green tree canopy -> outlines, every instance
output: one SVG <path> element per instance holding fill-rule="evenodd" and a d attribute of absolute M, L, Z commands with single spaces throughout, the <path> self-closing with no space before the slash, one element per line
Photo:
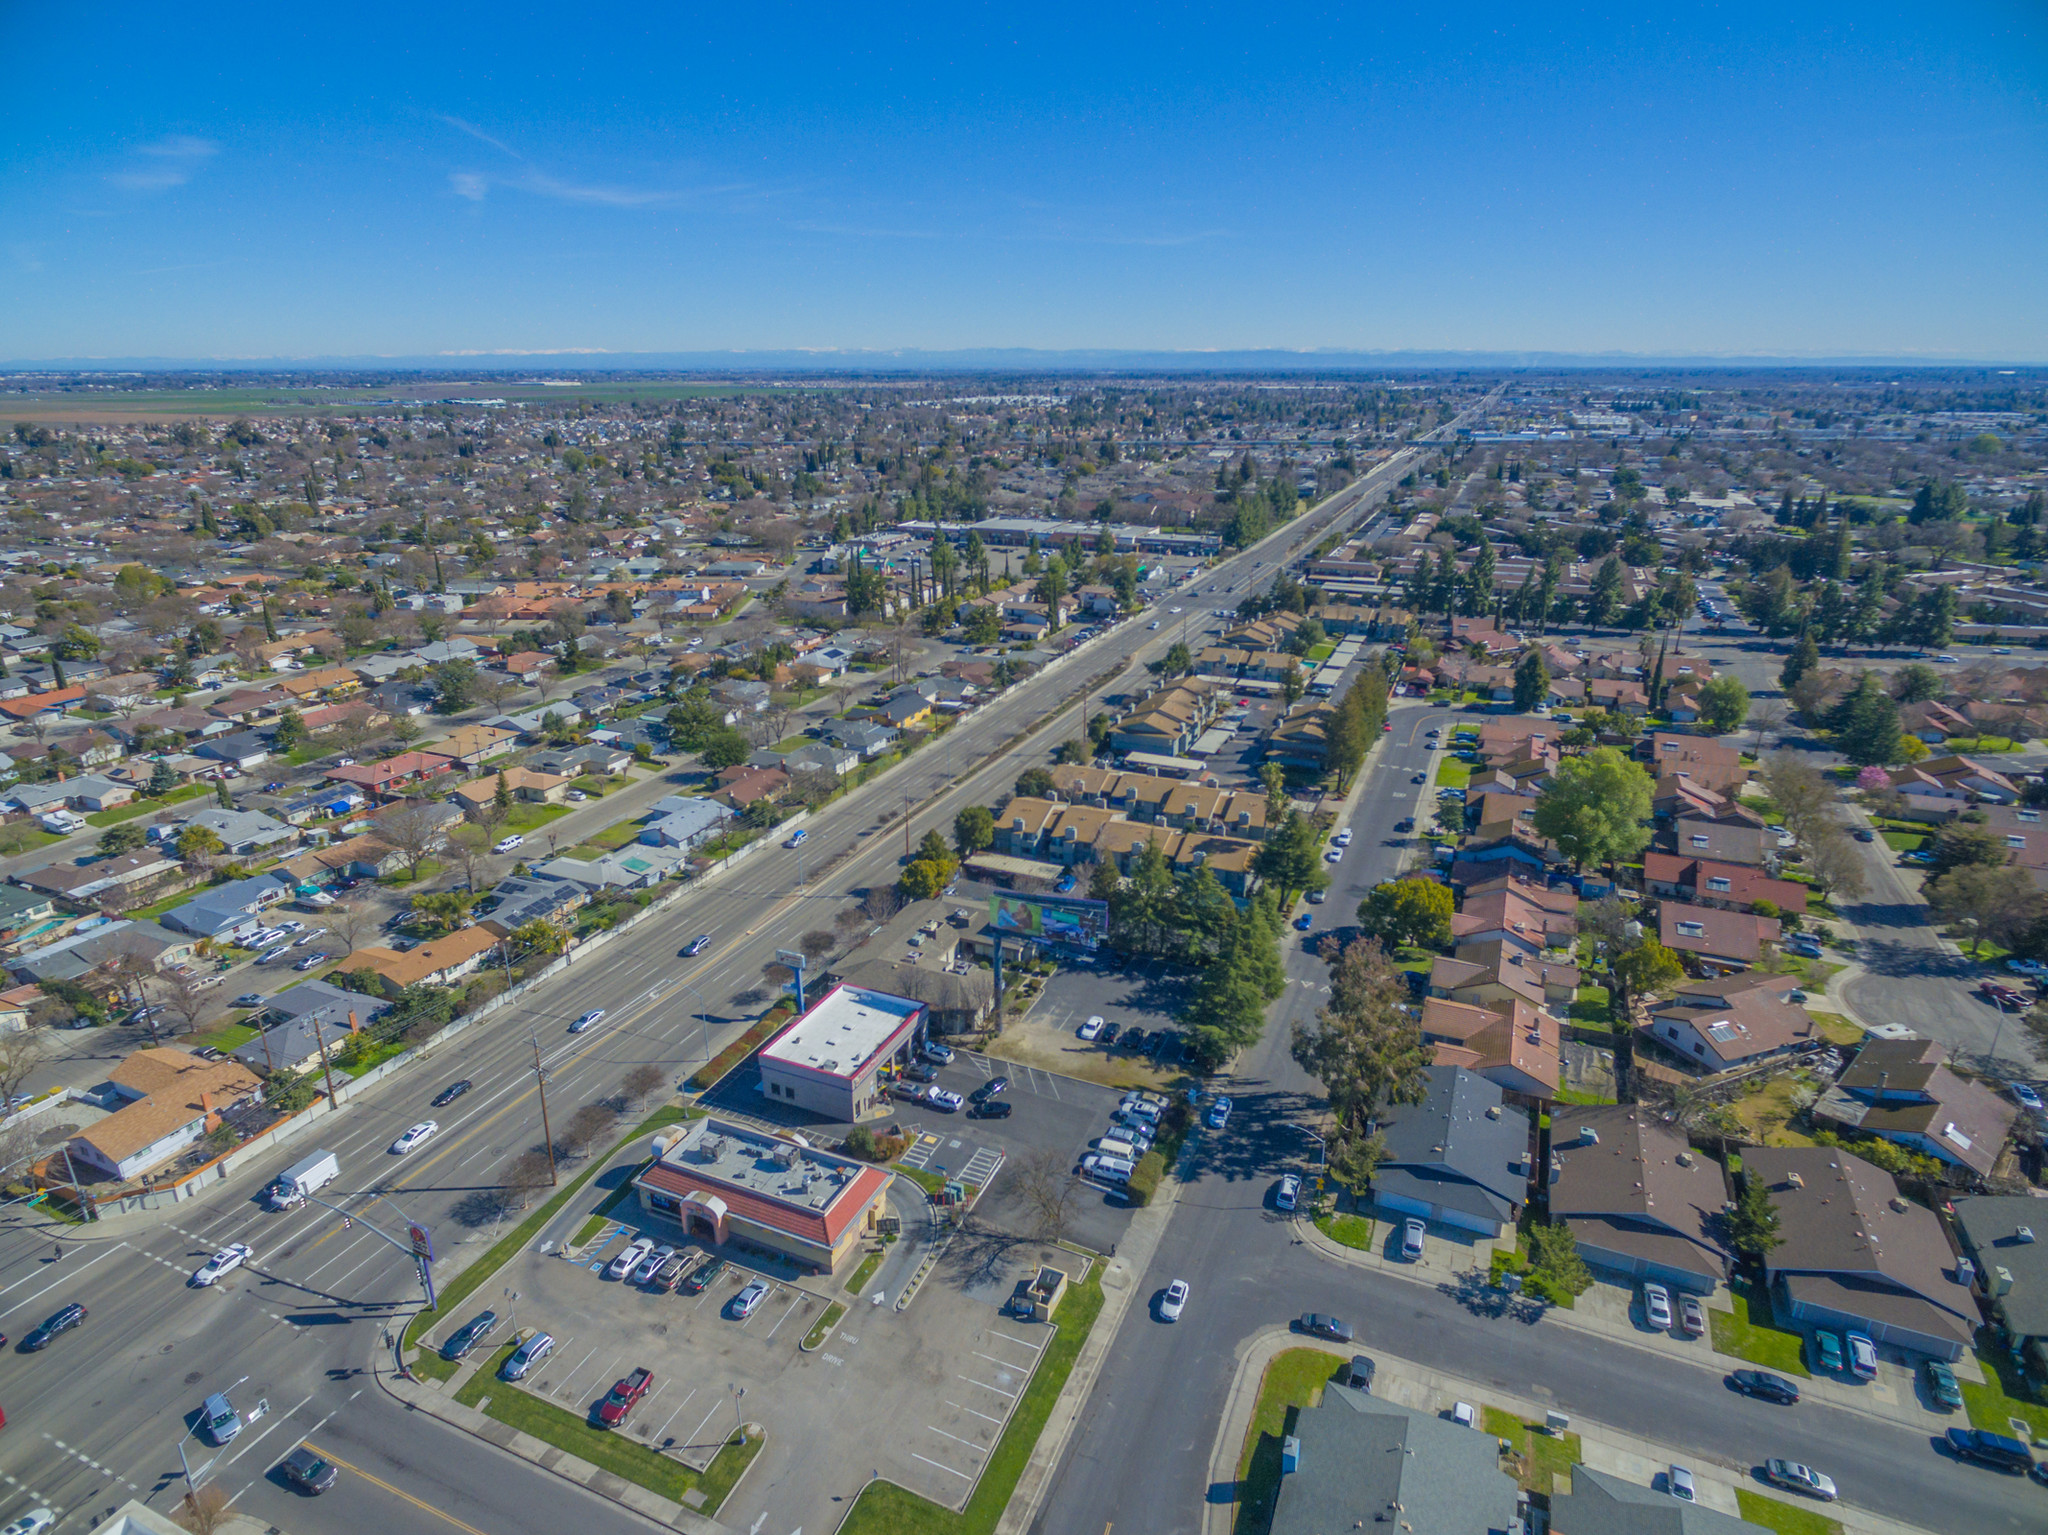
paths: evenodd
<path fill-rule="evenodd" d="M 1540 650 L 1533 646 L 1524 652 L 1514 671 L 1514 704 L 1517 711 L 1526 712 L 1545 700 L 1549 690 L 1550 675 Z"/>
<path fill-rule="evenodd" d="M 1700 686 L 1696 693 L 1700 706 L 1700 723 L 1714 734 L 1727 734 L 1739 729 L 1746 720 L 1750 705 L 1750 693 L 1739 679 L 1731 674 L 1718 677 Z"/>
<path fill-rule="evenodd" d="M 1654 782 L 1644 768 L 1613 747 L 1599 747 L 1582 756 L 1563 759 L 1546 792 L 1536 802 L 1533 822 L 1540 835 L 1551 838 L 1576 867 L 1628 859 L 1648 845 Z"/>
<path fill-rule="evenodd" d="M 1849 761 L 1859 766 L 1892 763 L 1900 760 L 1902 735 L 1897 706 L 1875 672 L 1866 671 L 1832 714 L 1829 721 L 1835 733 L 1835 745 Z"/>
<path fill-rule="evenodd" d="M 956 815 L 954 825 L 954 843 L 959 856 L 964 859 L 991 846 L 994 838 L 994 818 L 992 812 L 985 806 L 968 806 Z"/>
<path fill-rule="evenodd" d="M 699 750 L 699 759 L 708 768 L 717 770 L 743 763 L 750 753 L 750 747 L 744 735 L 734 728 L 722 725 L 707 736 Z"/>
<path fill-rule="evenodd" d="M 1386 881 L 1373 888 L 1358 908 L 1358 920 L 1362 930 L 1391 949 L 1405 944 L 1435 949 L 1449 946 L 1454 903 L 1451 889 L 1437 880 L 1412 877 Z"/>

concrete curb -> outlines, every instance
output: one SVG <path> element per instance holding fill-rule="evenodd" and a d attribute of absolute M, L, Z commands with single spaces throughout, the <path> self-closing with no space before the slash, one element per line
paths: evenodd
<path fill-rule="evenodd" d="M 1237 1367 L 1209 1459 L 1209 1493 L 1202 1520 L 1203 1535 L 1230 1535 L 1238 1512 L 1236 1470 L 1268 1364 L 1283 1351 L 1305 1348 L 1348 1360 L 1352 1351 L 1293 1333 L 1289 1327 L 1277 1326 L 1260 1330 L 1239 1342 Z M 1703 1502 L 1734 1504 L 1734 1489 L 1740 1487 L 1800 1508 L 1820 1507 L 1786 1493 L 1757 1486 L 1747 1466 L 1734 1466 L 1629 1434 L 1624 1430 L 1573 1415 L 1572 1430 L 1580 1435 L 1585 1462 L 1599 1470 L 1617 1470 L 1632 1480 L 1676 1461 L 1691 1468 L 1702 1485 Z M 1440 1373 L 1422 1365 L 1374 1349 L 1375 1395 L 1422 1410 L 1439 1411 L 1457 1400 L 1510 1410 L 1523 1422 L 1542 1422 L 1550 1405 Z M 1841 1502 L 1824 1506 L 1825 1517 L 1840 1520 L 1846 1535 L 1927 1535 L 1920 1528 Z"/>

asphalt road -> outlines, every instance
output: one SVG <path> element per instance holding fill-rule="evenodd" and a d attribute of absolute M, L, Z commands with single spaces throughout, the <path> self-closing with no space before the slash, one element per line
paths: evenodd
<path fill-rule="evenodd" d="M 266 1400 L 271 1410 L 226 1450 L 212 1475 L 251 1511 L 301 1535 L 357 1535 L 369 1509 L 388 1532 L 636 1527 L 636 1517 L 533 1470 L 514 1476 L 486 1462 L 498 1453 L 438 1424 L 403 1423 L 368 1371 L 419 1296 L 409 1261 L 369 1230 L 418 1220 L 434 1229 L 444 1279 L 496 1238 L 496 1223 L 464 1224 L 465 1201 L 542 1135 L 533 1073 L 536 1044 L 548 1071 L 553 1122 L 581 1104 L 612 1096 L 631 1067 L 650 1061 L 673 1075 L 717 1050 L 756 1015 L 730 1003 L 796 933 L 824 926 L 855 891 L 896 877 L 903 821 L 882 821 L 884 808 L 916 804 L 908 834 L 949 827 L 958 808 L 991 801 L 1074 727 L 1055 710 L 1124 662 L 1163 654 L 1174 635 L 1126 623 L 961 720 L 949 749 L 929 749 L 814 818 L 802 857 L 781 847 L 760 853 L 554 977 L 425 1066 L 399 1074 L 232 1182 L 156 1220 L 137 1217 L 84 1229 L 54 1261 L 48 1232 L 20 1226 L 0 1233 L 0 1329 L 15 1337 L 69 1300 L 87 1304 L 91 1320 L 41 1354 L 0 1358 L 0 1400 L 10 1424 L 0 1448 L 0 1519 L 45 1502 L 62 1511 L 59 1530 L 80 1530 L 131 1495 L 167 1510 L 181 1496 L 177 1443 L 206 1392 L 227 1387 L 242 1410 Z M 1180 600 L 1232 606 L 1301 544 L 1315 541 L 1408 468 L 1402 456 L 1255 547 L 1210 570 Z M 331 1196 L 356 1218 L 350 1229 L 318 1205 L 276 1216 L 253 1203 L 267 1178 L 314 1147 L 336 1151 L 343 1170 Z M 324 1499 L 302 1499 L 265 1478 L 302 1435 L 360 1468 Z M 212 1249 L 245 1240 L 257 1259 L 210 1292 L 187 1288 L 186 1278 Z M 437 1118 L 439 1135 L 403 1159 L 385 1149 L 413 1121 Z M 476 1087 L 443 1111 L 426 1101 L 457 1075 Z M 594 1006 L 609 1016 L 588 1035 L 568 1036 L 568 1022 Z M 743 1528 L 757 1513 L 743 1487 L 723 1516 Z M 708 930 L 715 944 L 695 961 L 680 961 L 678 947 Z"/>
<path fill-rule="evenodd" d="M 1290 1024 L 1312 1016 L 1326 994 L 1326 967 L 1303 950 L 1289 955 L 1290 987 L 1263 1036 L 1220 1089 L 1236 1099 L 1229 1129 L 1197 1143 L 1189 1181 L 1137 1293 L 1146 1300 L 1177 1277 L 1190 1281 L 1193 1295 L 1182 1323 L 1161 1324 L 1148 1304 L 1130 1308 L 1034 1528 L 1046 1535 L 1165 1535 L 1189 1528 L 1192 1510 L 1211 1493 L 1203 1478 L 1234 1370 L 1235 1344 L 1255 1331 L 1314 1309 L 1353 1321 L 1362 1350 L 1378 1348 L 1481 1383 L 1548 1401 L 1575 1415 L 1668 1441 L 1698 1456 L 1746 1468 L 1777 1454 L 1817 1466 L 1838 1480 L 1848 1502 L 1932 1530 L 2039 1530 L 2042 1493 L 2026 1482 L 1963 1466 L 1935 1452 L 1928 1436 L 1811 1402 L 1789 1411 L 1735 1396 L 1718 1373 L 1524 1317 L 1495 1315 L 1488 1302 L 1396 1276 L 1341 1267 L 1290 1241 L 1287 1223 L 1270 1201 L 1280 1175 L 1313 1167 L 1313 1144 L 1301 1127 L 1319 1122 L 1322 1091 L 1289 1057 Z M 1453 716 L 1404 704 L 1392 716 L 1397 728 L 1375 755 L 1350 822 L 1358 835 L 1317 918 L 1317 929 L 1349 925 L 1365 889 L 1400 871 L 1406 840 L 1391 837 L 1392 822 L 1414 810 L 1423 733 Z"/>

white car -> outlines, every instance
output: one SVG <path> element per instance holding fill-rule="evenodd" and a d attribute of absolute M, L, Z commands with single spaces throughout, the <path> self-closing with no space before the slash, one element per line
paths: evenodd
<path fill-rule="evenodd" d="M 1660 1284 L 1647 1284 L 1644 1288 L 1645 1310 L 1650 1326 L 1657 1330 L 1668 1330 L 1673 1324 L 1673 1315 L 1668 1291 Z"/>
<path fill-rule="evenodd" d="M 942 1065 L 951 1064 L 955 1057 L 955 1053 L 952 1048 L 940 1043 L 928 1040 L 922 1047 L 922 1053 L 927 1060 Z"/>
<path fill-rule="evenodd" d="M 523 845 L 523 836 L 514 834 L 503 838 L 493 845 L 492 853 L 501 855 L 512 851 Z"/>
<path fill-rule="evenodd" d="M 957 1112 L 965 1105 L 965 1099 L 961 1094 L 933 1086 L 927 1092 L 926 1101 L 933 1107 L 946 1112 Z"/>
<path fill-rule="evenodd" d="M 631 1276 L 631 1283 L 644 1285 L 674 1253 L 675 1249 L 667 1244 L 655 1248 L 636 1266 Z"/>
<path fill-rule="evenodd" d="M 21 1516 L 0 1529 L 0 1535 L 38 1535 L 52 1526 L 56 1521 L 57 1515 L 49 1507 L 40 1507 Z"/>
<path fill-rule="evenodd" d="M 1179 1320 L 1189 1297 L 1189 1287 L 1186 1281 L 1176 1279 L 1167 1288 L 1161 1300 L 1159 1309 L 1162 1320 L 1172 1322 Z"/>
<path fill-rule="evenodd" d="M 2009 1089 L 2013 1097 L 2023 1108 L 2037 1115 L 2042 1113 L 2044 1108 L 2043 1100 L 2039 1092 L 2029 1084 L 2021 1082 L 2009 1083 Z"/>
<path fill-rule="evenodd" d="M 1105 1025 L 1105 1019 L 1099 1015 L 1091 1015 L 1077 1030 L 1078 1037 L 1083 1040 L 1092 1041 L 1100 1036 Z"/>
<path fill-rule="evenodd" d="M 1276 1207 L 1283 1210 L 1292 1211 L 1296 1209 L 1302 1180 L 1297 1175 L 1289 1174 L 1282 1177 L 1275 1196 Z"/>
<path fill-rule="evenodd" d="M 580 1033 L 586 1031 L 600 1021 L 605 1015 L 605 1009 L 593 1009 L 580 1016 L 571 1026 L 569 1032 L 574 1033 Z"/>
<path fill-rule="evenodd" d="M 1341 848 L 1350 846 L 1353 836 L 1352 829 L 1346 828 L 1335 835 L 1332 840 L 1332 845 Z"/>
<path fill-rule="evenodd" d="M 653 1248 L 654 1244 L 650 1241 L 640 1240 L 632 1243 L 614 1258 L 606 1268 L 605 1278 L 615 1280 L 624 1280 L 640 1266 Z"/>
<path fill-rule="evenodd" d="M 1340 862 L 1346 850 L 1340 846 L 1334 846 L 1325 851 L 1324 857 L 1325 861 L 1333 863 Z"/>
<path fill-rule="evenodd" d="M 405 1155 L 437 1133 L 438 1125 L 436 1121 L 428 1120 L 413 1125 L 394 1141 L 390 1149 L 393 1154 Z"/>
<path fill-rule="evenodd" d="M 234 1243 L 218 1251 L 193 1274 L 191 1281 L 193 1285 L 202 1287 L 211 1286 L 220 1278 L 253 1258 L 253 1252 L 246 1244 Z"/>

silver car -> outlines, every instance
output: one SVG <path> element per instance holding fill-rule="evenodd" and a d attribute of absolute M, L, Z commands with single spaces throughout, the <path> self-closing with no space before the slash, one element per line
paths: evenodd
<path fill-rule="evenodd" d="M 524 1378 L 532 1368 L 553 1353 L 554 1341 L 546 1332 L 537 1332 L 521 1344 L 506 1358 L 499 1371 L 500 1378 L 507 1381 L 517 1381 Z"/>

